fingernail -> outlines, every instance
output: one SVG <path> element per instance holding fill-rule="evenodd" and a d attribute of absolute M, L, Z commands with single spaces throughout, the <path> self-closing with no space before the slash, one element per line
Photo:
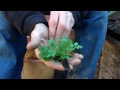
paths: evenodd
<path fill-rule="evenodd" d="M 73 67 L 70 63 L 69 67 L 70 65 L 70 70 L 73 70 Z"/>
<path fill-rule="evenodd" d="M 85 58 L 83 57 L 85 56 L 81 55 L 81 59 Z"/>

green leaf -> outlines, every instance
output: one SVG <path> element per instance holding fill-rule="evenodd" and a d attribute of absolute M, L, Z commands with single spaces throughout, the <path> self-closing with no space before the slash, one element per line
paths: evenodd
<path fill-rule="evenodd" d="M 76 42 L 75 41 L 74 46 L 77 46 L 79 44 Z"/>
<path fill-rule="evenodd" d="M 74 55 L 74 51 L 75 49 L 79 49 L 83 47 L 79 45 L 78 44 L 77 42 L 73 43 L 71 39 L 67 38 L 61 38 L 63 39 L 58 39 L 54 41 L 52 38 L 52 40 L 48 40 L 48 46 L 46 46 L 38 47 L 38 49 L 40 52 L 39 57 L 45 60 L 46 61 L 50 61 L 48 60 L 54 59 L 56 61 L 65 60 L 69 58 Z"/>
<path fill-rule="evenodd" d="M 78 49 L 82 48 L 83 47 L 79 45 L 75 48 Z"/>

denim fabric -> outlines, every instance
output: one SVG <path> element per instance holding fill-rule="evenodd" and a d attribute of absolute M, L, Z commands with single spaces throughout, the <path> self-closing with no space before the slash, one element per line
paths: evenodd
<path fill-rule="evenodd" d="M 1 10 L 0 15 L 0 79 L 20 79 L 21 77 L 21 73 L 23 66 L 23 58 L 26 51 L 26 45 L 27 43 L 26 36 L 22 35 L 14 28 L 8 23 L 3 14 Z"/>
<path fill-rule="evenodd" d="M 76 52 L 84 55 L 84 59 L 82 61 L 76 68 L 73 72 L 68 74 L 68 78 L 75 79 L 93 79 L 95 75 L 97 63 L 101 53 L 103 45 L 105 40 L 107 28 L 108 18 L 108 12 L 106 11 L 89 11 L 87 16 L 84 19 L 80 20 L 79 25 L 80 23 L 79 27 L 75 30 L 76 32 L 75 41 L 78 42 L 79 42 L 79 44 L 83 46 L 83 48 L 79 50 L 76 51 Z"/>
<path fill-rule="evenodd" d="M 79 24 L 80 24 L 78 28 L 74 31 L 76 31 L 75 41 L 79 42 L 79 44 L 83 46 L 83 49 L 76 51 L 77 52 L 84 55 L 84 59 L 82 60 L 81 64 L 76 67 L 74 71 L 74 73 L 70 73 L 68 74 L 68 78 L 79 79 L 93 79 L 95 74 L 97 62 L 98 62 L 98 59 L 102 50 L 102 49 L 106 35 L 107 26 L 108 18 L 108 12 L 106 11 L 89 11 L 88 14 L 85 19 L 81 20 L 80 20 Z M 0 79 L 20 79 L 21 77 L 21 73 L 23 65 L 23 59 L 26 49 L 27 39 L 26 41 L 26 36 L 22 35 L 14 28 L 10 25 L 9 24 L 4 17 L 4 16 L 1 11 L 0 14 Z"/>

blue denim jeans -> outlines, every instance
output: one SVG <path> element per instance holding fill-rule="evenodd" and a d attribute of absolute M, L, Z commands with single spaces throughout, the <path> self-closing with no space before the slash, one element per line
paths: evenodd
<path fill-rule="evenodd" d="M 108 11 L 89 11 L 88 14 L 85 19 L 81 20 L 80 20 L 79 24 L 80 28 L 79 26 L 75 31 L 76 31 L 75 41 L 79 43 L 79 44 L 83 46 L 83 48 L 79 50 L 75 51 L 78 53 L 83 54 L 84 58 L 81 63 L 81 64 L 78 65 L 73 72 L 75 73 L 70 73 L 68 74 L 68 78 L 79 79 L 94 79 L 95 74 L 96 70 L 97 63 L 101 53 L 103 45 L 105 40 L 107 28 L 108 20 Z"/>
<path fill-rule="evenodd" d="M 76 32 L 75 41 L 76 41 L 81 45 L 83 46 L 83 49 L 76 51 L 77 52 L 84 55 L 84 59 L 83 59 L 81 64 L 76 67 L 73 74 L 68 74 L 68 78 L 81 79 L 86 79 L 86 78 L 90 79 L 94 78 L 95 73 L 96 69 L 97 62 L 103 47 L 104 42 L 106 34 L 108 17 L 108 12 L 106 11 L 89 11 L 88 15 L 87 16 L 84 20 L 80 20 L 79 27 L 75 30 Z M 20 79 L 21 77 L 21 73 L 23 66 L 23 58 L 26 51 L 26 46 L 27 42 L 26 37 L 25 35 L 21 35 L 18 31 L 9 24 L 2 13 L 1 11 L 0 14 L 0 79 Z"/>
<path fill-rule="evenodd" d="M 20 79 L 21 77 L 21 73 L 23 66 L 23 58 L 26 51 L 26 45 L 27 43 L 26 36 L 22 35 L 14 28 L 8 23 L 4 16 L 2 12 L 0 12 L 0 79 Z"/>

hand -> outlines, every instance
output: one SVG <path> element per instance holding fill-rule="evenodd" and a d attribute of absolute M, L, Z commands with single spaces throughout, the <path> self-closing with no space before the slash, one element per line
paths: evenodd
<path fill-rule="evenodd" d="M 47 61 L 43 61 L 45 60 L 40 59 L 39 54 L 40 52 L 37 48 L 35 51 L 36 57 L 40 60 L 46 65 L 50 68 L 56 69 L 61 71 L 65 71 L 65 69 L 63 65 L 59 62 L 55 62 L 54 60 Z M 83 55 L 75 53 L 73 57 L 71 57 L 68 61 L 70 65 L 70 68 L 72 71 L 73 67 L 74 67 L 79 64 L 80 64 L 81 60 L 83 59 Z"/>
<path fill-rule="evenodd" d="M 58 38 L 64 37 L 69 35 L 72 28 L 75 22 L 72 14 L 70 11 L 51 11 L 50 13 L 50 17 L 48 22 L 49 24 L 49 39 L 52 38 L 56 40 Z"/>
<path fill-rule="evenodd" d="M 48 27 L 45 25 L 41 23 L 37 24 L 36 24 L 34 29 L 33 30 L 31 34 L 31 39 L 29 43 L 27 45 L 27 49 L 29 50 L 33 50 L 37 48 L 38 46 L 42 46 L 47 44 L 48 36 Z"/>

